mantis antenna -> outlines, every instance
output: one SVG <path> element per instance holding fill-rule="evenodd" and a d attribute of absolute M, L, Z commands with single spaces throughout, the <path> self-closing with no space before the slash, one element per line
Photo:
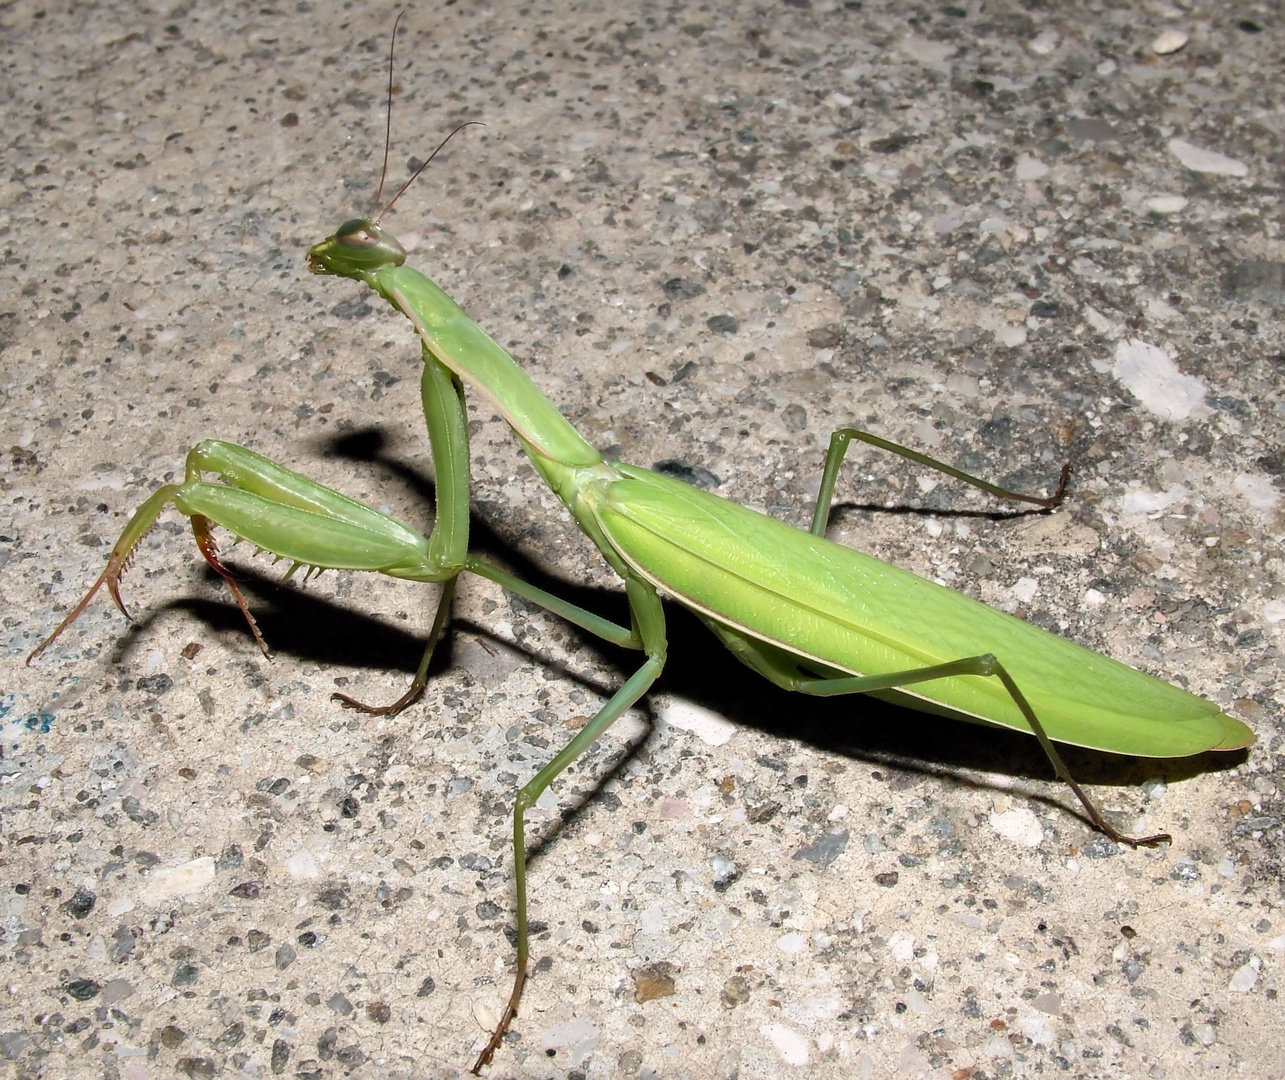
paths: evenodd
<path fill-rule="evenodd" d="M 406 9 L 402 9 L 397 15 L 391 36 L 389 52 L 385 142 L 380 180 L 372 205 L 369 217 L 375 224 L 387 213 L 445 146 L 459 131 L 468 126 L 486 126 L 478 121 L 466 121 L 454 128 L 385 205 L 379 208 L 387 177 L 391 143 L 391 126 L 394 86 L 394 62 L 396 35 Z"/>
<path fill-rule="evenodd" d="M 465 121 L 452 130 L 438 145 L 429 156 L 416 170 L 391 199 L 370 219 L 377 223 L 395 204 L 452 138 L 460 131 L 469 126 L 487 126 L 479 121 Z M 381 192 L 383 183 L 381 179 Z"/>
<path fill-rule="evenodd" d="M 373 218 L 382 196 L 387 175 L 391 141 L 391 124 L 394 82 L 394 61 L 396 34 L 405 11 L 403 8 L 396 16 L 390 42 L 388 66 L 388 86 L 386 100 L 386 120 L 385 143 L 379 184 L 373 200 L 370 213 Z"/>

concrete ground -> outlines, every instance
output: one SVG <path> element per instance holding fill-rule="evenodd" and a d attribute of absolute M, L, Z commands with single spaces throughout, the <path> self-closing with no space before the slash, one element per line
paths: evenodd
<path fill-rule="evenodd" d="M 901 460 L 862 451 L 844 471 L 831 535 L 1213 699 L 1258 733 L 1250 751 L 1159 762 L 1068 750 L 1068 763 L 1122 827 L 1173 832 L 1172 847 L 1121 851 L 1088 828 L 1030 739 L 857 700 L 816 702 L 762 686 L 676 605 L 670 610 L 671 662 L 657 690 L 604 737 L 530 814 L 534 970 L 519 1017 L 489 1077 L 1282 1077 L 1282 887 L 1283 486 L 1282 18 L 1269 3 L 784 2 L 493 6 L 462 0 L 410 10 L 397 56 L 393 181 L 461 120 L 473 120 L 385 221 L 420 266 L 516 356 L 591 442 L 624 460 L 685 471 L 720 494 L 806 527 L 829 431 L 852 422 L 1003 481 L 1039 491 L 1074 462 L 1073 498 L 1055 515 L 1018 516 Z M 204 436 L 238 441 L 427 530 L 433 505 L 410 325 L 355 283 L 308 276 L 303 252 L 372 200 L 382 144 L 388 4 L 40 4 L 19 0 L 1 8 L 4 92 L 0 588 L 3 598 L 0 1054 L 16 1077 L 451 1077 L 465 1072 L 509 990 L 514 897 L 508 813 L 514 794 L 639 662 L 475 578 L 462 582 L 452 634 L 423 701 L 394 718 L 364 719 L 328 700 L 335 689 L 385 701 L 404 689 L 432 615 L 432 587 L 330 572 L 303 589 L 239 548 L 232 556 L 274 656 L 266 661 L 173 511 L 145 540 L 124 585 L 132 626 L 103 597 L 30 668 L 23 660 L 91 583 L 128 516 Z M 532 581 L 620 618 L 619 588 L 486 404 L 473 397 L 474 546 Z"/>

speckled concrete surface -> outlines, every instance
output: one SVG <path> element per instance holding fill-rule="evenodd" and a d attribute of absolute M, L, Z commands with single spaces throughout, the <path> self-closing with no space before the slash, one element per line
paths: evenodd
<path fill-rule="evenodd" d="M 767 3 L 484 6 L 463 0 L 411 11 L 398 60 L 394 175 L 461 119 L 477 119 L 386 221 L 425 269 L 521 360 L 591 441 L 645 466 L 667 458 L 714 475 L 719 493 L 805 525 L 829 430 L 851 421 L 1032 489 L 1076 463 L 1074 499 L 1055 516 L 995 519 L 986 501 L 867 453 L 845 473 L 833 535 L 1213 698 L 1259 733 L 1251 753 L 1181 762 L 1135 762 L 1076 752 L 1069 763 L 1126 827 L 1173 830 L 1172 848 L 1123 853 L 1086 830 L 1030 741 L 854 701 L 817 704 L 761 688 L 677 611 L 666 678 L 533 812 L 536 966 L 520 1017 L 491 1077 L 1285 1077 L 1279 994 L 1285 943 L 1281 885 L 1283 334 L 1281 15 L 1276 4 Z M 125 518 L 205 435 L 239 441 L 426 528 L 431 491 L 416 390 L 418 352 L 405 323 L 351 283 L 308 277 L 303 251 L 368 202 L 377 176 L 388 6 L 40 4 L 4 4 L 3 374 L 0 552 L 4 624 L 0 1055 L 16 1077 L 450 1077 L 467 1069 L 508 989 L 512 898 L 507 811 L 514 792 L 636 663 L 475 579 L 463 586 L 450 653 L 421 704 L 388 721 L 338 711 L 331 690 L 392 698 L 413 669 L 431 608 L 429 588 L 336 575 L 284 590 L 263 561 L 238 560 L 276 659 L 265 662 L 174 516 L 149 536 L 125 585 L 136 625 L 100 601 L 30 669 L 22 661 L 93 579 Z M 526 576 L 606 612 L 621 611 L 615 585 L 486 407 L 474 410 L 476 542 Z"/>

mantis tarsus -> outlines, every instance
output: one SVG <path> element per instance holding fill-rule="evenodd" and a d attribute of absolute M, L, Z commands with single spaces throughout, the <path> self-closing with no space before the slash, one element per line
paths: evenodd
<path fill-rule="evenodd" d="M 1242 748 L 1254 742 L 1251 731 L 1210 702 L 825 538 L 837 474 L 850 441 L 861 441 L 925 464 L 995 495 L 1050 509 L 1062 502 L 1069 469 L 1049 498 L 1017 494 L 859 430 L 843 428 L 832 436 L 810 531 L 802 531 L 678 481 L 626 464 L 607 462 L 547 400 L 517 363 L 426 276 L 404 265 L 406 252 L 378 223 L 405 188 L 385 208 L 346 223 L 307 253 L 310 272 L 351 278 L 368 285 L 411 321 L 423 344 L 421 394 L 436 476 L 438 516 L 429 537 L 239 446 L 216 441 L 201 442 L 187 456 L 185 482 L 160 487 L 129 520 L 95 585 L 28 659 L 38 656 L 77 618 L 104 583 L 124 613 L 118 583 L 138 543 L 169 502 L 190 519 L 202 555 L 229 584 L 261 647 L 267 649 L 236 583 L 221 562 L 210 530 L 215 524 L 300 568 L 364 570 L 443 585 L 423 659 L 407 694 L 379 709 L 342 697 L 345 705 L 369 712 L 395 713 L 419 697 L 461 573 L 483 576 L 614 644 L 643 651 L 645 660 L 588 723 L 517 795 L 512 819 L 518 937 L 514 984 L 504 1013 L 472 1068 L 476 1074 L 490 1062 L 518 1011 L 529 955 L 523 816 L 555 778 L 651 687 L 666 663 L 666 636 L 661 593 L 692 609 L 741 661 L 779 686 L 818 696 L 870 693 L 915 708 L 1031 732 L 1099 830 L 1122 844 L 1156 846 L 1169 836 L 1126 837 L 1107 823 L 1064 766 L 1054 741 L 1113 752 L 1163 758 Z M 468 552 L 470 474 L 464 388 L 481 394 L 508 423 L 532 463 L 625 584 L 631 624 L 618 625 L 533 586 Z M 223 482 L 201 480 L 210 471 Z"/>

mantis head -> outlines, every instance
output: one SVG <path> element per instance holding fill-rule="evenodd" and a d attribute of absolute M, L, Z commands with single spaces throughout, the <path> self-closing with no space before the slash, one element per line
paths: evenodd
<path fill-rule="evenodd" d="M 399 266 L 405 262 L 406 253 L 399 241 L 371 219 L 357 218 L 346 222 L 331 236 L 311 248 L 307 254 L 308 269 L 315 274 L 326 274 L 355 278 L 390 265 Z"/>

